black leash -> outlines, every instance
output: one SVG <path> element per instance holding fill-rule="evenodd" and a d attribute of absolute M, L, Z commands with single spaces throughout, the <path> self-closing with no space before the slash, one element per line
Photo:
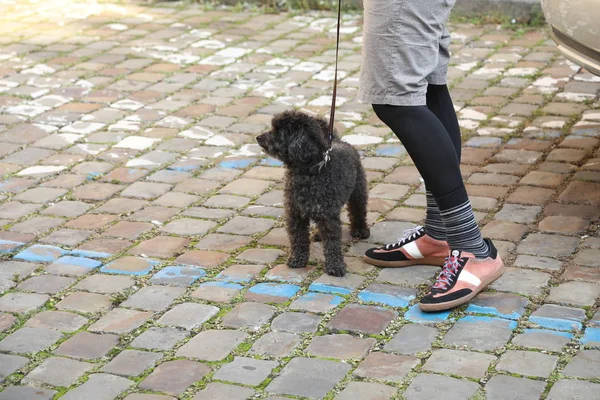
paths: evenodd
<path fill-rule="evenodd" d="M 341 10 L 342 0 L 338 0 L 337 28 L 336 37 L 335 67 L 333 87 L 332 100 L 329 122 L 328 133 L 328 137 L 329 147 L 325 154 L 324 159 L 322 163 L 319 167 L 319 171 L 330 159 L 330 152 L 332 148 L 333 142 L 334 129 L 335 115 L 336 99 L 337 91 L 338 67 L 339 43 L 340 37 L 341 15 Z"/>

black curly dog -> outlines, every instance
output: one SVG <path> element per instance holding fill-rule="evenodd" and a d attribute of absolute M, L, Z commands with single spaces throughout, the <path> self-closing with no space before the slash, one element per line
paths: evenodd
<path fill-rule="evenodd" d="M 323 163 L 328 146 L 328 125 L 325 119 L 311 116 L 298 111 L 286 111 L 273 117 L 271 130 L 258 136 L 256 141 L 267 154 L 283 162 L 286 168 L 284 196 L 287 230 L 291 246 L 291 254 L 287 265 L 292 268 L 303 268 L 308 263 L 310 239 L 309 229 L 310 221 L 314 221 L 324 242 L 325 273 L 335 276 L 342 276 L 347 272 L 342 252 L 342 225 L 340 216 L 343 205 L 348 204 L 351 234 L 353 238 L 364 239 L 369 237 L 370 231 L 366 220 L 368 196 L 367 180 L 357 150 L 349 144 L 342 142 L 335 133 L 329 162 Z"/>

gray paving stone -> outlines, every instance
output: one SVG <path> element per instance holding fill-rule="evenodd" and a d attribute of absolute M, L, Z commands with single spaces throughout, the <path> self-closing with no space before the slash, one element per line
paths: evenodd
<path fill-rule="evenodd" d="M 475 352 L 470 352 L 445 349 L 440 349 L 434 351 L 423 367 L 423 370 L 441 373 L 450 373 L 454 375 L 471 378 L 475 378 L 479 379 L 484 377 L 490 364 L 497 359 L 494 356 Z"/>
<path fill-rule="evenodd" d="M 145 312 L 121 308 L 117 308 L 110 311 L 89 327 L 88 330 L 95 332 L 114 333 L 119 334 L 128 333 L 138 328 L 145 323 L 146 320 L 152 316 L 152 312 Z"/>
<path fill-rule="evenodd" d="M 419 360 L 413 356 L 396 355 L 379 352 L 372 352 L 359 365 L 353 374 L 362 378 L 369 378 L 392 382 L 397 382 L 401 380 L 415 367 L 419 364 Z"/>
<path fill-rule="evenodd" d="M 283 332 L 268 332 L 256 341 L 250 350 L 250 354 L 253 354 L 261 356 L 276 357 L 287 357 L 302 341 L 301 337 L 295 334 Z"/>
<path fill-rule="evenodd" d="M 315 333 L 321 320 L 319 316 L 310 313 L 288 312 L 284 312 L 272 320 L 271 329 L 276 332 L 305 333 Z"/>
<path fill-rule="evenodd" d="M 565 368 L 563 372 L 565 376 L 585 378 L 596 378 L 600 376 L 600 350 L 581 350 L 569 363 Z"/>
<path fill-rule="evenodd" d="M 237 346 L 243 342 L 247 335 L 244 332 L 232 330 L 208 330 L 199 333 L 177 351 L 176 355 L 185 357 L 194 358 L 207 361 L 220 361 L 229 355 Z"/>
<path fill-rule="evenodd" d="M 66 358 L 52 357 L 47 359 L 40 365 L 33 370 L 23 379 L 23 383 L 36 385 L 45 384 L 60 387 L 68 387 L 93 368 L 93 364 L 73 360 Z"/>
<path fill-rule="evenodd" d="M 101 294 L 82 292 L 74 292 L 74 293 L 66 297 L 55 305 L 59 310 L 70 310 L 82 313 L 95 313 L 107 310 L 111 307 L 112 303 L 110 297 Z"/>
<path fill-rule="evenodd" d="M 443 339 L 444 343 L 451 345 L 462 346 L 467 346 L 475 350 L 484 351 L 490 351 L 500 347 L 506 344 L 511 336 L 513 329 L 516 328 L 516 322 L 498 318 L 480 317 L 464 317 L 457 322 L 446 334 Z"/>
<path fill-rule="evenodd" d="M 521 254 L 526 254 L 543 256 L 548 257 L 567 257 L 573 253 L 580 239 L 561 235 L 537 234 L 530 235 L 518 244 L 517 252 Z"/>
<path fill-rule="evenodd" d="M 173 302 L 177 298 L 181 296 L 185 292 L 185 288 L 158 286 L 146 286 L 128 298 L 125 302 L 121 303 L 121 306 L 126 307 L 150 311 L 162 311 L 167 309 Z"/>
<path fill-rule="evenodd" d="M 540 271 L 519 269 L 515 268 L 506 268 L 506 269 L 503 275 L 489 286 L 492 289 L 505 292 L 512 292 L 530 296 L 538 295 L 542 292 L 543 287 L 547 285 L 552 275 Z"/>
<path fill-rule="evenodd" d="M 600 295 L 600 284 L 597 284 L 585 282 L 565 282 L 556 287 L 552 287 L 546 301 L 551 302 L 567 304 L 578 306 L 593 306 Z"/>
<path fill-rule="evenodd" d="M 342 310 L 337 313 L 327 326 L 333 331 L 347 330 L 353 332 L 372 334 L 378 334 L 388 326 L 392 320 L 396 318 L 398 314 L 396 311 L 379 307 L 368 306 L 353 304 L 348 304 Z"/>
<path fill-rule="evenodd" d="M 558 358 L 557 356 L 549 355 L 536 352 L 521 351 L 509 350 L 501 356 L 500 360 L 496 366 L 497 371 L 506 371 L 526 376 L 541 377 L 548 377 L 556 365 Z"/>
<path fill-rule="evenodd" d="M 206 388 L 198 392 L 192 400 L 246 400 L 252 398 L 255 391 L 252 389 L 240 386 L 225 384 L 218 382 L 212 382 L 206 386 Z"/>
<path fill-rule="evenodd" d="M 0 315 L 0 333 L 6 331 L 12 327 L 16 321 L 16 318 L 12 315 L 7 313 L 3 313 L 1 314 Z"/>
<path fill-rule="evenodd" d="M 537 329 L 528 329 L 513 338 L 512 343 L 518 346 L 551 351 L 560 352 L 565 345 L 570 342 L 572 335 L 565 332 Z"/>
<path fill-rule="evenodd" d="M 353 359 L 363 359 L 376 343 L 376 340 L 372 338 L 358 338 L 345 334 L 334 334 L 334 335 L 315 336 L 306 350 L 307 353 L 316 356 L 326 358 L 333 358 L 346 360 Z"/>
<path fill-rule="evenodd" d="M 51 400 L 57 392 L 55 390 L 25 386 L 8 386 L 4 391 L 0 392 L 0 400 L 20 400 L 24 399 L 33 400 Z"/>
<path fill-rule="evenodd" d="M 257 331 L 261 326 L 269 321 L 276 311 L 275 307 L 269 305 L 251 302 L 247 302 L 238 304 L 228 313 L 223 318 L 223 325 L 227 327 L 236 328 L 246 327 Z"/>
<path fill-rule="evenodd" d="M 5 378 L 12 374 L 22 367 L 26 365 L 29 361 L 29 359 L 25 357 L 13 355 L 5 354 L 0 354 L 0 382 L 3 382 Z"/>
<path fill-rule="evenodd" d="M 161 364 L 149 375 L 140 383 L 140 388 L 169 394 L 178 395 L 183 394 L 188 387 L 194 383 L 202 379 L 205 375 L 211 371 L 210 367 L 204 364 L 198 362 L 187 360 L 176 360 L 166 362 Z"/>
<path fill-rule="evenodd" d="M 49 299 L 48 295 L 35 294 L 31 293 L 22 293 L 12 292 L 14 293 L 9 293 L 0 298 L 0 311 L 19 313 L 26 313 L 41 307 Z"/>
<path fill-rule="evenodd" d="M 591 399 L 595 397 L 600 389 L 600 384 L 578 380 L 561 379 L 553 385 L 548 395 L 547 400 L 581 399 Z"/>
<path fill-rule="evenodd" d="M 554 271 L 558 271 L 562 266 L 562 262 L 551 258 L 545 257 L 525 255 L 519 255 L 515 261 L 514 265 L 518 267 L 524 268 L 541 269 L 545 269 Z"/>
<path fill-rule="evenodd" d="M 235 357 L 233 361 L 223 366 L 213 375 L 213 379 L 220 380 L 247 385 L 257 386 L 267 378 L 273 369 L 279 365 L 276 361 L 259 360 L 245 357 Z"/>
<path fill-rule="evenodd" d="M 479 385 L 475 382 L 437 375 L 429 374 L 419 374 L 413 380 L 404 393 L 405 400 L 428 400 L 444 392 L 444 398 L 450 400 L 466 400 L 471 398 L 479 389 Z"/>
<path fill-rule="evenodd" d="M 98 274 L 87 277 L 74 286 L 75 289 L 92 292 L 107 294 L 112 294 L 121 292 L 133 286 L 135 282 L 132 278 L 124 276 L 114 276 Z"/>
<path fill-rule="evenodd" d="M 92 374 L 86 382 L 80 386 L 68 392 L 61 398 L 67 400 L 80 400 L 89 399 L 92 395 L 94 399 L 101 400 L 111 400 L 118 396 L 134 384 L 134 382 L 122 377 L 106 374 L 99 373 L 95 374 Z"/>
<path fill-rule="evenodd" d="M 59 311 L 44 311 L 35 315 L 26 322 L 24 326 L 35 328 L 43 328 L 56 330 L 62 332 L 72 332 L 77 330 L 89 322 L 87 319 L 74 313 Z"/>
<path fill-rule="evenodd" d="M 503 375 L 495 375 L 486 383 L 486 398 L 489 400 L 500 400 L 509 399 L 520 400 L 539 399 L 546 386 L 546 382 Z"/>
<path fill-rule="evenodd" d="M 188 336 L 188 332 L 174 328 L 166 328 L 152 327 L 144 332 L 130 343 L 132 347 L 156 350 L 168 350 L 173 348 L 176 344 L 178 342 L 182 340 Z"/>
<path fill-rule="evenodd" d="M 120 353 L 101 369 L 102 371 L 112 374 L 126 377 L 137 376 L 149 368 L 155 365 L 158 360 L 164 355 L 159 352 L 159 353 L 134 350 L 125 350 Z"/>
<path fill-rule="evenodd" d="M 303 396 L 312 399 L 317 399 L 322 398 L 348 373 L 351 368 L 348 364 L 327 360 L 303 358 L 299 357 L 293 359 L 283 368 L 281 372 L 266 388 L 267 392 L 297 396 Z"/>
<path fill-rule="evenodd" d="M 36 328 L 24 327 L 7 336 L 2 340 L 0 342 L 0 350 L 15 353 L 34 353 L 46 349 L 58 341 L 63 335 L 59 332 L 54 330 L 43 328 Z"/>
<path fill-rule="evenodd" d="M 390 386 L 376 383 L 364 382 L 349 382 L 345 389 L 338 395 L 333 400 L 388 400 L 396 393 L 396 389 Z"/>
<path fill-rule="evenodd" d="M 18 290 L 34 292 L 44 294 L 55 294 L 65 289 L 76 281 L 72 278 L 49 275 L 33 276 L 26 280 L 17 287 Z"/>
<path fill-rule="evenodd" d="M 119 336 L 111 334 L 95 334 L 87 332 L 80 332 L 75 335 L 64 342 L 53 352 L 57 354 L 79 359 L 89 360 L 103 357 L 114 347 L 119 343 Z"/>
<path fill-rule="evenodd" d="M 382 282 L 390 283 L 398 285 L 406 285 L 415 286 L 429 282 L 435 275 L 439 273 L 439 267 L 418 265 L 404 268 L 386 268 L 382 269 L 377 278 L 377 281 Z"/>
<path fill-rule="evenodd" d="M 494 218 L 503 221 L 507 221 L 524 224 L 528 224 L 536 221 L 537 217 L 542 212 L 542 207 L 538 206 L 529 206 L 518 204 L 504 204 L 502 208 L 499 212 L 495 214 Z"/>
<path fill-rule="evenodd" d="M 134 393 L 129 395 L 123 400 L 176 400 L 176 398 L 171 396 L 162 395 L 150 394 L 138 393 Z"/>
<path fill-rule="evenodd" d="M 171 325 L 191 330 L 199 327 L 219 312 L 218 307 L 195 303 L 183 303 L 175 306 L 161 317 L 158 321 L 160 324 Z"/>
<path fill-rule="evenodd" d="M 436 328 L 418 324 L 408 324 L 403 326 L 400 330 L 384 347 L 385 351 L 398 353 L 406 355 L 412 355 L 430 350 L 433 342 L 436 339 L 438 332 Z"/>

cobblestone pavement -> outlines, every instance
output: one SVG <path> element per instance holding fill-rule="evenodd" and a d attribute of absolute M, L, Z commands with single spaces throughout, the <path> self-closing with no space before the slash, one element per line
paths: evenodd
<path fill-rule="evenodd" d="M 505 275 L 469 305 L 448 313 L 422 314 L 414 304 L 439 269 L 426 266 L 381 270 L 362 263 L 360 256 L 371 244 L 389 242 L 424 217 L 424 197 L 418 174 L 399 143 L 366 106 L 356 102 L 361 41 L 360 16 L 347 14 L 342 29 L 338 125 L 346 140 L 362 149 L 370 183 L 371 243 L 347 241 L 348 276 L 342 279 L 325 276 L 319 267 L 321 248 L 313 243 L 313 267 L 292 271 L 284 265 L 288 244 L 282 225 L 281 164 L 260 154 L 253 137 L 267 126 L 273 113 L 296 106 L 326 115 L 331 93 L 334 18 L 332 14 L 266 15 L 257 12 L 209 11 L 194 7 L 148 7 L 45 0 L 36 2 L 0 1 L 0 292 L 0 399 L 106 400 L 320 398 L 343 400 L 430 399 L 443 393 L 445 399 L 593 399 L 600 390 L 600 238 L 597 233 L 600 204 L 600 80 L 560 58 L 546 31 L 522 31 L 454 23 L 452 91 L 464 133 L 463 172 L 484 233 L 496 242 L 509 267 Z"/>

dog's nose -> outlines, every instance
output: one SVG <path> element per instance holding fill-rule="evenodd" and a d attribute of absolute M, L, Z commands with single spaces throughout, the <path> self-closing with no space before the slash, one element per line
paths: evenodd
<path fill-rule="evenodd" d="M 258 135 L 256 138 L 258 144 L 261 145 L 264 143 L 264 134 L 260 134 L 262 135 Z"/>

